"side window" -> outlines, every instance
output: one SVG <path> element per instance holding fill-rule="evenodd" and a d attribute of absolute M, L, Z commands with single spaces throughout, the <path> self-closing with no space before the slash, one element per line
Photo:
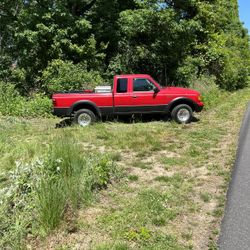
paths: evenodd
<path fill-rule="evenodd" d="M 118 79 L 117 84 L 117 91 L 115 92 L 120 93 L 126 93 L 128 88 L 128 79 L 126 78 L 120 78 L 122 79 Z"/>
<path fill-rule="evenodd" d="M 133 91 L 153 91 L 155 87 L 156 86 L 147 79 L 134 79 L 133 84 Z"/>

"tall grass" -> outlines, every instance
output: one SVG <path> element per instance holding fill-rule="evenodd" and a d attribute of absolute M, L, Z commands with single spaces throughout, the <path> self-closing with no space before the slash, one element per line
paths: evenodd
<path fill-rule="evenodd" d="M 211 77 L 202 76 L 202 77 L 193 80 L 193 83 L 191 87 L 192 88 L 199 91 L 202 94 L 204 103 L 205 103 L 205 109 L 207 110 L 214 107 L 220 103 L 221 103 L 221 101 L 225 99 L 229 96 L 230 92 L 224 90 L 218 87 L 219 86 L 215 84 L 215 78 Z"/>
<path fill-rule="evenodd" d="M 16 248 L 21 247 L 22 241 L 28 232 L 39 232 L 35 234 L 46 234 L 57 227 L 64 218 L 68 209 L 75 211 L 80 207 L 88 204 L 92 200 L 93 194 L 97 190 L 106 186 L 117 173 L 115 166 L 107 155 L 102 156 L 98 155 L 87 155 L 82 153 L 80 145 L 76 143 L 71 133 L 65 132 L 62 137 L 54 139 L 53 143 L 49 145 L 47 153 L 40 158 L 35 160 L 31 163 L 25 163 L 18 162 L 15 170 L 9 173 L 11 186 L 1 190 L 0 202 L 1 206 L 0 213 L 0 248 Z"/>

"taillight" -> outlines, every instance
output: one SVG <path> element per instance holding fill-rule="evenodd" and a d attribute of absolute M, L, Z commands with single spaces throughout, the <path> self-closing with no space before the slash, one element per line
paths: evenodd
<path fill-rule="evenodd" d="M 53 98 L 52 100 L 53 104 L 53 106 L 56 106 L 56 99 Z"/>

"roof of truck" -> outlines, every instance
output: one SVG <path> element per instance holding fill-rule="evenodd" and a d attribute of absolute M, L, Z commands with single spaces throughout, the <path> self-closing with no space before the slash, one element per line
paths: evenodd
<path fill-rule="evenodd" d="M 121 77 L 124 78 L 122 77 L 131 78 L 135 78 L 135 77 L 139 78 L 143 78 L 152 77 L 150 75 L 146 74 L 123 74 L 121 75 L 116 75 L 116 77 L 121 78 Z"/>

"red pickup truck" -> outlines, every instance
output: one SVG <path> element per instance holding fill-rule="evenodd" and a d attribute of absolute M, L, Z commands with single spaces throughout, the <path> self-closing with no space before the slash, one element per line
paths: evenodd
<path fill-rule="evenodd" d="M 67 93 L 59 93 L 53 94 L 52 98 L 54 107 L 53 111 L 54 115 L 61 117 L 73 117 L 74 121 L 81 126 L 88 126 L 104 116 L 111 115 L 155 113 L 170 114 L 173 119 L 179 123 L 188 123 L 192 120 L 193 112 L 200 112 L 203 108 L 204 105 L 201 99 L 201 95 L 197 91 L 185 88 L 171 87 L 161 87 L 150 75 L 134 74 L 122 75 L 114 77 L 113 89 L 109 92 L 97 93 L 98 92 L 88 90 L 79 92 L 79 91 Z"/>

